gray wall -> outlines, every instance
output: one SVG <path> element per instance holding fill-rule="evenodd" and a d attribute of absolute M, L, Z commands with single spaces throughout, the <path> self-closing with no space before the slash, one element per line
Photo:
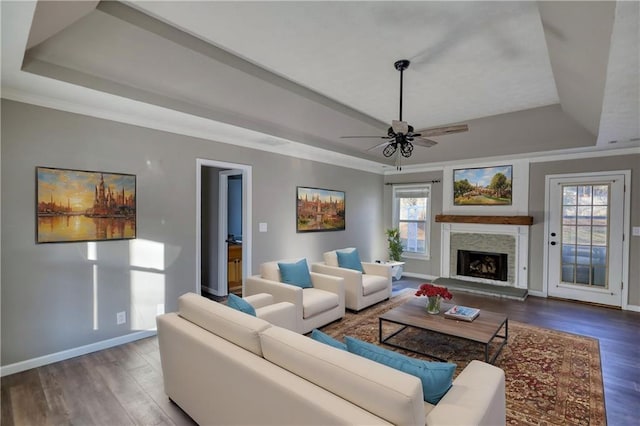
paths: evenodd
<path fill-rule="evenodd" d="M 631 170 L 631 213 L 630 222 L 631 226 L 640 226 L 640 155 L 628 155 L 624 156 L 617 156 L 538 163 L 530 164 L 529 189 L 529 211 L 534 220 L 530 233 L 529 288 L 533 290 L 541 291 L 543 287 L 544 222 L 545 182 L 545 176 L 552 174 L 577 173 L 607 171 Z M 640 237 L 631 236 L 631 229 L 626 229 L 625 234 L 630 240 L 629 279 L 629 293 L 628 304 L 633 305 L 640 305 L 640 251 Z"/>
<path fill-rule="evenodd" d="M 164 299 L 165 311 L 175 311 L 177 296 L 196 289 L 195 258 L 196 158 L 200 158 L 253 165 L 253 271 L 257 273 L 260 262 L 290 257 L 306 257 L 311 261 L 321 259 L 322 251 L 356 245 L 364 259 L 381 257 L 385 251 L 384 226 L 382 213 L 383 177 L 378 175 L 174 134 L 3 100 L 2 105 L 2 256 L 1 325 L 2 341 L 1 364 L 6 365 L 132 333 L 129 317 L 126 325 L 116 326 L 115 319 L 117 311 L 132 310 L 132 275 L 140 272 L 161 279 L 162 286 L 149 289 L 152 297 Z M 147 270 L 133 267 L 129 261 L 130 241 L 97 242 L 97 262 L 87 260 L 87 243 L 35 244 L 35 166 L 45 166 L 137 174 L 138 239 L 158 242 L 164 249 L 164 268 Z M 295 230 L 295 187 L 302 185 L 346 191 L 347 214 L 345 231 L 297 234 Z M 97 266 L 98 328 L 93 330 L 93 264 Z M 258 233 L 258 222 L 268 222 L 268 233 Z"/>

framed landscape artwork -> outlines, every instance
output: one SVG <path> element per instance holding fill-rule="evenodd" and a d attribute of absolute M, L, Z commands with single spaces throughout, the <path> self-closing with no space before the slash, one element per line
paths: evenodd
<path fill-rule="evenodd" d="M 36 231 L 36 243 L 96 241 L 128 239 L 136 238 L 136 175 L 40 167 L 36 167 L 37 190 L 36 197 L 37 202 L 36 211 L 37 220 Z"/>
<path fill-rule="evenodd" d="M 297 189 L 297 212 L 296 216 L 297 222 L 297 232 L 308 232 L 339 231 L 345 229 L 345 193 L 341 191 L 298 186 Z"/>
<path fill-rule="evenodd" d="M 455 206 L 474 205 L 479 206 L 508 205 L 512 205 L 512 187 L 513 165 L 501 166 L 478 168 L 457 169 L 453 171 L 453 194 Z"/>

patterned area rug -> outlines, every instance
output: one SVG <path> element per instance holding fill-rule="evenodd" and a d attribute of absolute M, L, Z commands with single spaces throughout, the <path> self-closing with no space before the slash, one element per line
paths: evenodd
<path fill-rule="evenodd" d="M 599 344 L 596 339 L 537 327 L 509 320 L 508 342 L 494 363 L 505 371 L 506 381 L 507 425 L 605 425 L 606 421 Z M 484 359 L 484 348 L 478 344 L 414 329 L 406 329 L 393 338 L 396 342 L 413 349 L 431 353 L 457 364 L 456 375 L 473 359 Z M 355 314 L 350 312 L 339 322 L 323 327 L 322 331 L 341 340 L 346 334 L 378 345 L 378 317 L 383 313 L 405 302 L 414 296 L 411 290 L 396 297 Z M 398 326 L 385 324 L 383 330 L 385 336 L 397 330 Z M 431 358 L 407 351 L 394 349 L 401 353 L 427 360 Z"/>

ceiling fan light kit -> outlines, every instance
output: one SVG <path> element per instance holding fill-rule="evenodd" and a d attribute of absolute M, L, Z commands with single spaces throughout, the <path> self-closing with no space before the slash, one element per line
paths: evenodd
<path fill-rule="evenodd" d="M 432 136 L 437 136 L 460 132 L 469 130 L 467 125 L 450 126 L 420 131 L 414 134 L 414 128 L 406 122 L 402 120 L 403 104 L 403 72 L 410 66 L 410 61 L 406 59 L 395 61 L 394 66 L 400 73 L 399 120 L 393 120 L 387 132 L 387 136 L 343 136 L 343 138 L 380 138 L 386 141 L 367 150 L 374 150 L 384 146 L 383 155 L 388 158 L 396 154 L 396 168 L 401 171 L 401 157 L 409 158 L 413 154 L 414 144 L 425 147 L 431 147 L 438 143 L 423 136 L 422 133 L 427 133 Z"/>

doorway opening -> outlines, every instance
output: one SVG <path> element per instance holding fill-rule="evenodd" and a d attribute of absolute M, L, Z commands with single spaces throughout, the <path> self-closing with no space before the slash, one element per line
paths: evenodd
<path fill-rule="evenodd" d="M 225 296 L 231 291 L 237 294 L 243 294 L 244 278 L 250 273 L 251 257 L 251 166 L 205 159 L 197 159 L 196 186 L 196 290 L 198 294 L 204 292 L 217 296 Z"/>

